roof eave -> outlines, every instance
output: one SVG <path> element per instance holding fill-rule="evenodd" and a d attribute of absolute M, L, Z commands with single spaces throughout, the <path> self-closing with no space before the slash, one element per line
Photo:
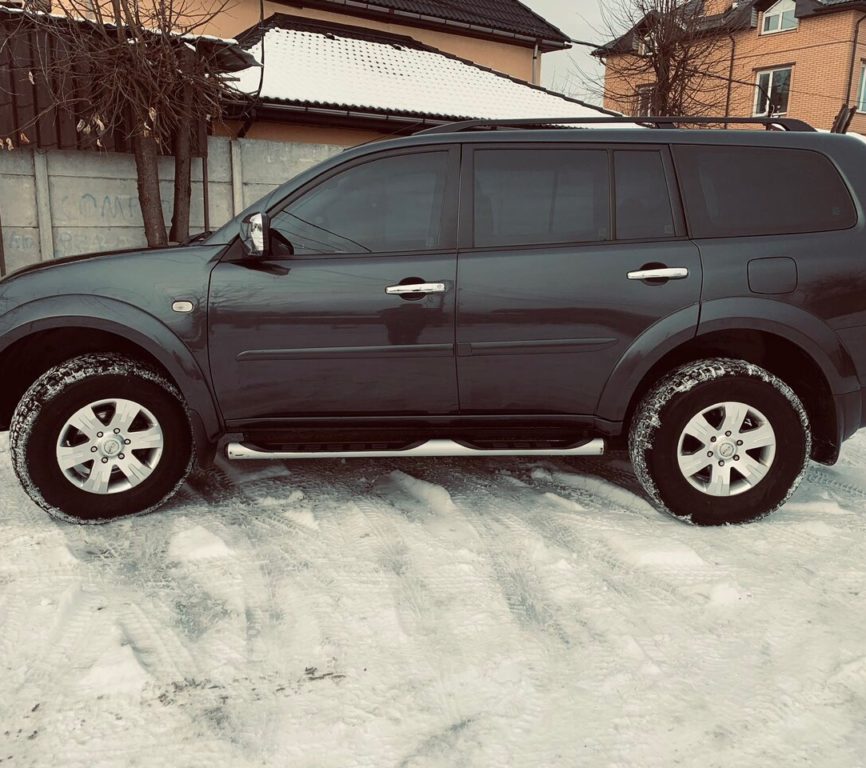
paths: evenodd
<path fill-rule="evenodd" d="M 866 11 L 866 1 L 858 1 L 854 2 L 840 3 L 831 5 L 819 4 L 812 8 L 810 15 L 821 15 L 834 12 L 858 10 L 862 11 Z M 803 18 L 803 16 L 798 16 L 798 18 Z"/>
<path fill-rule="evenodd" d="M 544 52 L 567 49 L 571 48 L 570 38 L 555 27 L 546 22 L 552 32 L 560 35 L 543 36 L 523 34 L 486 26 L 473 24 L 395 9 L 383 8 L 373 3 L 348 0 L 308 0 L 304 3 L 291 0 L 282 0 L 281 4 L 290 5 L 312 5 L 327 8 L 327 6 L 342 5 L 351 10 L 353 15 L 370 18 L 380 18 L 385 17 L 407 24 L 411 21 L 413 25 L 440 30 L 444 28 L 450 31 L 458 29 L 474 36 L 501 41 L 508 41 L 528 47 L 538 46 Z"/>

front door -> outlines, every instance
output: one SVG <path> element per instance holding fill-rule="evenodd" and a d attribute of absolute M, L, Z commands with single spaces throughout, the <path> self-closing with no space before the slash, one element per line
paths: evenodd
<path fill-rule="evenodd" d="M 640 334 L 667 316 L 686 311 L 697 325 L 702 269 L 698 250 L 685 236 L 681 212 L 671 201 L 675 183 L 667 149 L 659 146 L 537 145 L 483 145 L 466 153 L 463 195 L 467 207 L 458 260 L 457 355 L 461 413 L 563 414 L 593 415 L 605 384 L 618 361 Z"/>
<path fill-rule="evenodd" d="M 231 427 L 303 416 L 350 415 L 450 414 L 458 410 L 454 353 L 456 257 L 456 190 L 459 152 L 442 146 L 376 154 L 340 166 L 296 193 L 272 213 L 271 251 L 266 259 L 249 260 L 236 253 L 218 265 L 212 275 L 209 309 L 209 342 L 213 380 L 222 412 Z"/>

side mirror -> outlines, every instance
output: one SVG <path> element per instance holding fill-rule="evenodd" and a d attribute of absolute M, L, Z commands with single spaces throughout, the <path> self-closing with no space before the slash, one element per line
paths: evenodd
<path fill-rule="evenodd" d="M 260 258 L 268 255 L 270 248 L 270 217 L 265 213 L 253 213 L 243 219 L 240 226 L 240 235 L 244 251 L 247 256 L 253 258 Z"/>

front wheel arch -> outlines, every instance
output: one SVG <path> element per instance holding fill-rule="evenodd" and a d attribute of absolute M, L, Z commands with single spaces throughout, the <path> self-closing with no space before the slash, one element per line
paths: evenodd
<path fill-rule="evenodd" d="M 14 471 L 30 498 L 54 517 L 68 522 L 97 523 L 151 511 L 165 503 L 182 485 L 195 463 L 190 415 L 179 390 L 162 372 L 133 358 L 115 354 L 96 353 L 74 357 L 49 369 L 30 387 L 17 406 L 10 425 L 10 451 Z M 144 425 L 135 426 L 144 415 Z"/>
<path fill-rule="evenodd" d="M 108 302 L 119 305 L 114 318 L 72 315 L 61 315 L 35 318 L 26 322 L 23 317 L 5 334 L 0 351 L 0 370 L 11 372 L 0 380 L 0 429 L 8 426 L 13 411 L 26 390 L 48 369 L 77 355 L 92 353 L 116 353 L 128 356 L 161 370 L 181 392 L 191 413 L 197 458 L 201 464 L 209 464 L 214 455 L 216 442 L 222 431 L 222 423 L 208 383 L 198 364 L 184 344 L 173 333 L 154 318 L 117 302 Z"/>

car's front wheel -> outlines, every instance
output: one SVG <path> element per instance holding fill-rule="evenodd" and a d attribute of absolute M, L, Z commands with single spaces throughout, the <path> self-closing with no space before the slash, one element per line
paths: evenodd
<path fill-rule="evenodd" d="M 781 506 L 796 488 L 802 477 L 811 449 L 811 433 L 805 407 L 791 388 L 769 372 L 746 361 L 719 358 L 697 361 L 676 369 L 649 391 L 637 409 L 630 429 L 629 446 L 633 466 L 645 490 L 660 507 L 677 517 L 701 525 L 717 525 L 747 522 L 760 518 Z"/>
<path fill-rule="evenodd" d="M 191 429 L 188 415 L 178 390 L 163 374 L 142 362 L 115 354 L 88 354 L 67 361 L 48 370 L 30 387 L 15 410 L 10 427 L 10 446 L 15 473 L 32 499 L 56 518 L 82 523 L 95 523 L 153 510 L 173 495 L 191 470 L 193 458 Z"/>

